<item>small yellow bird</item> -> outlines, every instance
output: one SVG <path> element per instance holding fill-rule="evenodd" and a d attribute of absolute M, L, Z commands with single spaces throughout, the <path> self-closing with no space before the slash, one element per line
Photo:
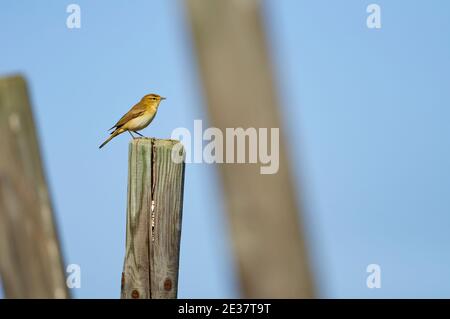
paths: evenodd
<path fill-rule="evenodd" d="M 141 136 L 144 136 L 136 131 L 138 131 L 143 129 L 151 123 L 155 116 L 157 112 L 160 102 L 166 98 L 160 96 L 156 94 L 147 94 L 125 114 L 114 126 L 109 129 L 110 130 L 114 129 L 110 136 L 104 143 L 99 146 L 100 149 L 105 145 L 111 140 L 118 135 L 124 132 L 128 131 L 133 138 L 136 137 L 130 132 L 133 132 Z"/>

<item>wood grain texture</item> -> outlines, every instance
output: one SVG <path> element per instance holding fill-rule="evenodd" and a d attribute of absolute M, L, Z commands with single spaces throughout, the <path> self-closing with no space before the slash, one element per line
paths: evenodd
<path fill-rule="evenodd" d="M 69 297 L 66 285 L 63 264 L 56 229 L 53 219 L 52 208 L 40 156 L 39 145 L 28 96 L 25 80 L 19 76 L 0 79 L 0 146 L 1 150 L 0 159 L 0 273 L 6 298 L 65 298 Z"/>
<path fill-rule="evenodd" d="M 143 144 L 140 139 L 132 141 L 129 145 L 128 186 L 127 216 L 126 231 L 126 252 L 124 265 L 121 296 L 123 299 L 134 298 L 139 298 L 146 299 L 150 298 L 150 249 L 149 244 L 151 221 L 151 211 L 152 195 L 151 191 L 152 169 L 151 159 L 152 157 L 152 146 L 151 141 L 145 141 Z"/>
<path fill-rule="evenodd" d="M 272 175 L 261 175 L 259 169 L 261 164 L 223 164 L 219 165 L 224 185 L 226 206 L 229 213 L 232 239 L 244 297 L 251 298 L 310 298 L 314 296 L 312 277 L 309 267 L 302 226 L 284 141 L 283 127 L 278 114 L 279 105 L 276 93 L 260 10 L 261 0 L 208 0 L 186 0 L 187 11 L 192 27 L 199 67 L 206 97 L 206 103 L 212 125 L 219 128 L 224 132 L 226 128 L 280 128 L 279 163 L 279 171 Z"/>
<path fill-rule="evenodd" d="M 125 255 L 121 298 L 150 298 L 154 299 L 165 298 L 177 298 L 177 292 L 183 196 L 184 174 L 184 162 L 176 164 L 171 158 L 172 149 L 179 141 L 140 138 L 130 141 L 129 152 L 128 203 L 127 216 L 126 257 Z M 180 150 L 184 159 L 184 149 Z"/>

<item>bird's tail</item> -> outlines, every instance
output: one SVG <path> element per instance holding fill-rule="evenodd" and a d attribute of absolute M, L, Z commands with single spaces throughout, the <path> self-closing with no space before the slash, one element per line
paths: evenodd
<path fill-rule="evenodd" d="M 125 130 L 121 128 L 117 128 L 114 132 L 111 133 L 110 137 L 108 137 L 108 139 L 103 142 L 99 147 L 100 149 L 104 146 L 115 137 L 120 134 L 124 132 Z"/>

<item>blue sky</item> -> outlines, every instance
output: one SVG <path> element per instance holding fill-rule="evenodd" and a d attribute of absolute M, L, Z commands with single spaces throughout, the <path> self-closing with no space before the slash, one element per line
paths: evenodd
<path fill-rule="evenodd" d="M 281 103 L 285 130 L 292 146 L 290 150 L 298 195 L 304 208 L 306 229 L 313 268 L 321 297 L 450 297 L 450 252 L 446 245 L 450 240 L 450 197 L 447 193 L 450 188 L 449 108 L 450 46 L 448 39 L 450 28 L 450 3 L 446 1 L 365 1 L 359 0 L 327 1 L 265 0 L 264 15 Z M 181 1 L 2 1 L 0 13 L 0 35 L 1 43 L 0 76 L 20 72 L 28 79 L 47 173 L 66 262 L 80 264 L 82 271 L 82 288 L 72 291 L 76 298 L 118 298 L 124 247 L 128 136 L 120 136 L 99 152 L 98 146 L 107 135 L 106 130 L 145 93 L 156 92 L 168 97 L 160 109 L 154 123 L 143 132 L 148 135 L 167 139 L 175 127 L 193 128 L 193 119 L 207 119 L 188 26 Z M 218 175 L 214 166 L 203 164 L 187 164 L 179 288 L 179 297 L 239 297 Z M 374 2 L 381 6 L 382 29 L 374 30 L 366 28 L 366 6 Z M 382 272 L 382 289 L 366 288 L 366 266 L 372 263 L 380 264 Z M 81 6 L 81 30 L 66 29 L 66 6 L 74 2 Z"/>

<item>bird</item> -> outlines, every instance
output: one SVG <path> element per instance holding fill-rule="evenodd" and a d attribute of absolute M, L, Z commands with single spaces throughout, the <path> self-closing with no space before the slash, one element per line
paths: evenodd
<path fill-rule="evenodd" d="M 146 94 L 137 104 L 136 104 L 123 116 L 119 120 L 114 126 L 108 130 L 113 130 L 110 135 L 99 147 L 100 149 L 104 146 L 115 137 L 124 132 L 128 131 L 134 140 L 135 136 L 131 133 L 133 132 L 143 137 L 143 135 L 136 131 L 141 130 L 148 126 L 153 120 L 156 115 L 159 106 L 161 101 L 167 99 L 157 94 Z"/>

